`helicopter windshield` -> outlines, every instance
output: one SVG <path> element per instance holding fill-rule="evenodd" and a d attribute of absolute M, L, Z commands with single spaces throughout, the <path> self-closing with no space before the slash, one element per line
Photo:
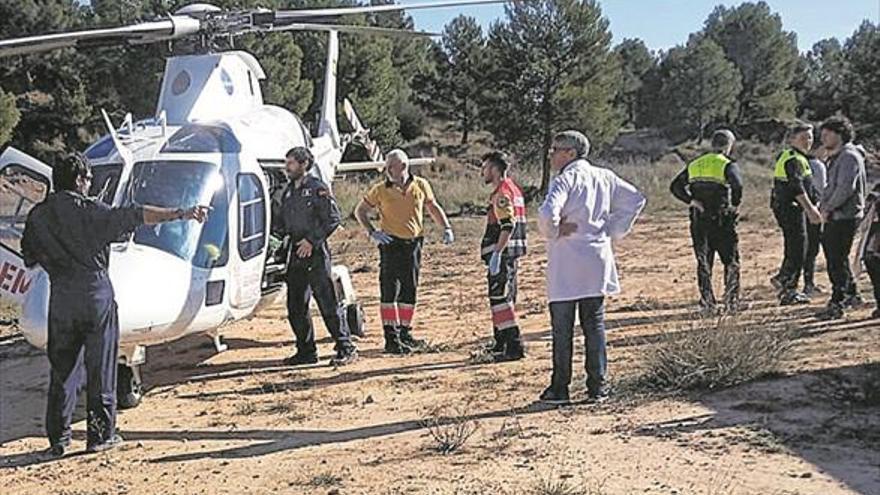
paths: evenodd
<path fill-rule="evenodd" d="M 198 204 L 205 205 L 210 203 L 214 209 L 204 227 L 195 221 L 178 221 L 155 225 L 143 225 L 136 230 L 133 239 L 135 243 L 157 248 L 199 266 L 207 268 L 224 264 L 227 258 L 227 214 L 228 204 L 222 175 L 217 165 L 204 162 L 188 161 L 151 161 L 134 164 L 125 203 L 173 208 L 183 208 Z"/>

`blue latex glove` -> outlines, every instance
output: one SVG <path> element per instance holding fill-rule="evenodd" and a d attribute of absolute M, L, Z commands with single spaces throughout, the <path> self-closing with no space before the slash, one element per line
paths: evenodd
<path fill-rule="evenodd" d="M 499 274 L 501 269 L 501 254 L 498 252 L 493 252 L 490 258 L 488 267 L 490 276 L 495 276 Z"/>
<path fill-rule="evenodd" d="M 371 231 L 370 236 L 371 240 L 377 245 L 384 245 L 388 244 L 392 242 L 392 238 L 388 234 L 381 230 L 376 230 L 372 232 Z"/>
<path fill-rule="evenodd" d="M 454 242 L 455 238 L 454 234 L 451 228 L 447 228 L 449 229 L 445 229 L 443 236 L 443 243 L 447 245 L 451 244 Z"/>

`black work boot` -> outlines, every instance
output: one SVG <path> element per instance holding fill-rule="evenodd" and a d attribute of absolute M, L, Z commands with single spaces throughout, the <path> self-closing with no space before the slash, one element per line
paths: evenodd
<path fill-rule="evenodd" d="M 315 364 L 319 362 L 316 351 L 309 351 L 305 352 L 301 351 L 297 351 L 294 355 L 288 357 L 283 360 L 283 364 L 289 366 L 297 366 Z"/>
<path fill-rule="evenodd" d="M 486 352 L 494 354 L 500 354 L 504 352 L 505 348 L 505 341 L 502 335 L 502 332 L 497 329 L 498 328 L 493 328 L 494 342 L 486 347 Z"/>
<path fill-rule="evenodd" d="M 385 343 L 384 352 L 387 353 L 399 355 L 404 354 L 408 354 L 412 351 L 410 348 L 402 343 L 398 330 L 392 327 L 384 327 L 384 333 Z"/>
<path fill-rule="evenodd" d="M 419 339 L 414 338 L 411 333 L 411 328 L 407 327 L 400 327 L 399 331 L 400 341 L 403 345 L 408 347 L 413 350 L 423 349 L 427 344 L 425 340 Z"/>
<path fill-rule="evenodd" d="M 340 348 L 334 357 L 330 359 L 330 365 L 338 367 L 348 365 L 354 363 L 358 358 L 357 348 L 352 345 L 348 345 Z"/>
<path fill-rule="evenodd" d="M 501 331 L 504 344 L 504 352 L 496 358 L 496 361 L 502 362 L 505 361 L 513 361 L 523 359 L 525 355 L 519 328 L 515 327 Z"/>
<path fill-rule="evenodd" d="M 89 453 L 95 453 L 102 452 L 113 449 L 119 446 L 123 443 L 123 439 L 121 435 L 115 433 L 113 436 L 105 440 L 99 442 L 93 443 L 88 443 L 86 450 Z"/>

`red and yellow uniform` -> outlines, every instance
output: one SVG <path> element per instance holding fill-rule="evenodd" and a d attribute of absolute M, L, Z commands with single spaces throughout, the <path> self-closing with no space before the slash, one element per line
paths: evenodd
<path fill-rule="evenodd" d="M 510 232 L 510 237 L 505 247 L 500 253 L 500 271 L 496 274 L 488 273 L 488 294 L 492 316 L 493 328 L 496 343 L 493 351 L 502 352 L 509 358 L 520 358 L 523 352 L 519 328 L 516 320 L 515 307 L 517 292 L 517 282 L 518 258 L 526 254 L 526 210 L 524 197 L 520 189 L 512 179 L 506 177 L 491 195 L 488 209 L 486 230 L 481 243 L 481 256 L 487 264 L 495 252 L 497 243 L 503 232 Z"/>

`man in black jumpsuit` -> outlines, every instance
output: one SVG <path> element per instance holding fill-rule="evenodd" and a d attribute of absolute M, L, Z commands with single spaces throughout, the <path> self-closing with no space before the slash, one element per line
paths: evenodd
<path fill-rule="evenodd" d="M 351 340 L 343 309 L 339 304 L 331 276 L 331 257 L 327 240 L 340 224 L 340 214 L 335 201 L 328 188 L 320 179 L 308 174 L 314 163 L 314 158 L 308 148 L 296 147 L 288 151 L 286 163 L 290 184 L 281 197 L 281 204 L 273 210 L 273 229 L 289 237 L 288 241 L 287 294 L 288 318 L 296 338 L 297 352 L 283 361 L 288 365 L 314 364 L 318 362 L 314 331 L 309 312 L 310 299 L 314 296 L 326 326 L 335 342 L 336 355 L 331 360 L 331 364 L 337 366 L 349 364 L 357 359 L 357 351 Z"/>
<path fill-rule="evenodd" d="M 70 446 L 71 422 L 83 376 L 84 365 L 87 386 L 87 451 L 96 452 L 111 449 L 123 441 L 116 431 L 116 377 L 119 333 L 117 307 L 107 270 L 111 242 L 143 225 L 183 219 L 205 220 L 208 210 L 202 206 L 176 210 L 146 206 L 112 208 L 86 196 L 92 179 L 91 166 L 80 156 L 71 156 L 53 169 L 54 192 L 29 212 L 22 241 L 22 251 L 25 263 L 29 267 L 39 264 L 49 275 L 51 283 L 48 322 L 48 356 L 51 368 L 46 417 L 47 434 L 50 444 L 49 455 L 60 458 Z"/>
<path fill-rule="evenodd" d="M 736 139 L 730 130 L 717 130 L 712 137 L 712 152 L 703 155 L 690 163 L 673 181 L 670 187 L 672 193 L 676 198 L 690 206 L 690 228 L 696 260 L 701 312 L 708 315 L 714 313 L 716 302 L 712 287 L 712 269 L 716 251 L 725 267 L 725 291 L 724 298 L 725 310 L 737 311 L 740 286 L 740 263 L 736 228 L 738 216 L 737 211 L 742 199 L 742 181 L 738 166 L 729 156 Z"/>

